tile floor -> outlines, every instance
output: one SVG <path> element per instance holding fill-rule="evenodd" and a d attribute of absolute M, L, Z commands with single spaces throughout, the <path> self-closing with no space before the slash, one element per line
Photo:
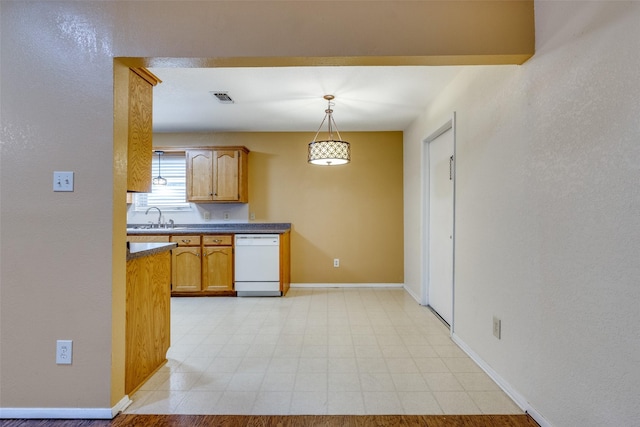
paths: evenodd
<path fill-rule="evenodd" d="M 323 415 L 394 414 L 516 414 L 522 412 L 488 376 L 451 341 L 448 329 L 426 308 L 421 306 L 402 289 L 348 288 L 292 288 L 285 298 L 172 298 L 172 345 L 168 353 L 168 362 L 132 396 L 133 403 L 124 413 L 150 414 Z"/>

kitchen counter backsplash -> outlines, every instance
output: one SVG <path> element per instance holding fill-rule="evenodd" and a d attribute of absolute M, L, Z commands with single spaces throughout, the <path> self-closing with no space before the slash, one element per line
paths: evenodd
<path fill-rule="evenodd" d="M 158 228 L 149 228 L 149 224 L 127 224 L 127 234 L 159 234 L 161 235 L 170 234 L 215 233 L 259 233 L 263 234 L 270 233 L 283 233 L 291 230 L 291 223 L 216 223 L 214 224 L 175 224 L 174 227 Z"/>

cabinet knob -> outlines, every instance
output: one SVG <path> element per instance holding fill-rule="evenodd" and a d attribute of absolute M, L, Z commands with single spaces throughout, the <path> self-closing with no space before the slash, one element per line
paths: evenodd
<path fill-rule="evenodd" d="M 182 239 L 182 242 L 185 243 L 189 243 L 192 241 L 189 239 Z"/>

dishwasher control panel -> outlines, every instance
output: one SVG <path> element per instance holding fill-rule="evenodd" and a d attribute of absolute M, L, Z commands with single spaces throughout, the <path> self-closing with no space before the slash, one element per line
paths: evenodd
<path fill-rule="evenodd" d="M 236 246 L 270 246 L 279 245 L 279 235 L 269 234 L 236 234 L 235 237 L 235 242 Z"/>

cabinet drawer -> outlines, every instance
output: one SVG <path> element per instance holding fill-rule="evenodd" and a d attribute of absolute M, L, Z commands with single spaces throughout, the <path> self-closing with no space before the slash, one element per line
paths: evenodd
<path fill-rule="evenodd" d="M 207 235 L 203 236 L 203 246 L 231 246 L 233 240 L 231 235 Z"/>
<path fill-rule="evenodd" d="M 173 235 L 175 236 L 171 236 L 171 242 L 174 242 L 178 244 L 178 246 L 199 246 L 200 244 L 200 236 L 186 235 Z"/>

